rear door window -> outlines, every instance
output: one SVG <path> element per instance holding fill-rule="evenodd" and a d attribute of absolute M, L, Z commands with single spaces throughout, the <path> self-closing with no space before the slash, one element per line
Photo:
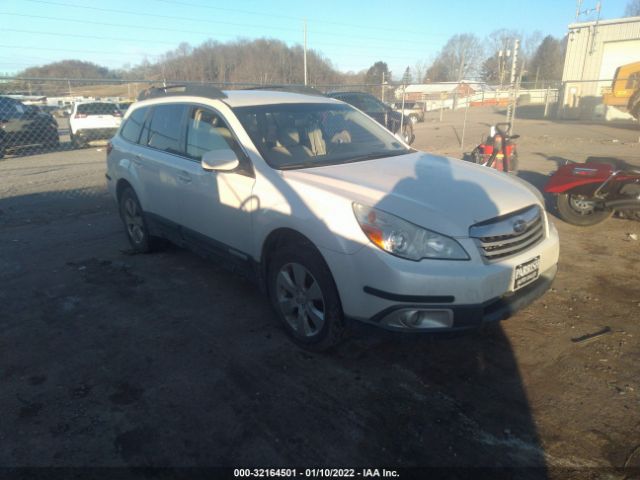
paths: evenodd
<path fill-rule="evenodd" d="M 143 107 L 145 108 L 140 108 L 134 111 L 129 117 L 122 128 L 121 135 L 124 139 L 134 143 L 138 143 L 143 124 L 144 124 L 145 117 L 148 111 L 148 107 Z"/>
<path fill-rule="evenodd" d="M 166 104 L 156 106 L 153 111 L 148 133 L 148 146 L 160 150 L 170 153 L 184 156 L 185 152 L 183 137 L 183 129 L 187 106 L 183 104 Z"/>

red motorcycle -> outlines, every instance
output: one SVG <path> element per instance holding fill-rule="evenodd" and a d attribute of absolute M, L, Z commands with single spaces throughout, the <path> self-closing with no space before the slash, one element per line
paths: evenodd
<path fill-rule="evenodd" d="M 485 141 L 474 148 L 470 155 L 472 162 L 501 171 L 513 173 L 517 173 L 518 165 L 518 157 L 516 144 L 512 141 L 520 137 L 517 135 L 510 135 L 510 123 L 499 123 L 491 127 L 490 133 Z"/>
<path fill-rule="evenodd" d="M 591 226 L 606 220 L 616 211 L 623 213 L 626 217 L 640 220 L 640 170 L 626 169 L 618 169 L 612 164 L 586 161 L 588 163 L 572 163 L 562 166 L 553 174 L 545 187 L 545 192 L 557 194 L 557 209 L 560 217 L 567 222 L 579 226 Z"/>

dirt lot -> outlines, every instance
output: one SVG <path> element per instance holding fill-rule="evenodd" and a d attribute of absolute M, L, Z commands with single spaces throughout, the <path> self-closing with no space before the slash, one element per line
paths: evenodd
<path fill-rule="evenodd" d="M 630 240 L 628 233 L 640 234 L 640 223 L 616 218 L 586 230 L 555 221 L 561 236 L 561 264 L 555 286 L 542 299 L 497 327 L 458 336 L 396 336 L 360 329 L 332 354 L 311 354 L 293 346 L 275 320 L 263 295 L 250 283 L 186 251 L 170 248 L 152 255 L 130 255 L 114 205 L 104 188 L 104 151 L 93 149 L 5 158 L 0 167 L 0 466 L 29 466 L 335 466 L 540 467 L 516 471 L 513 478 L 636 478 L 640 470 L 609 470 L 613 467 L 640 468 L 640 241 Z M 638 129 L 518 119 L 521 176 L 539 186 L 563 159 L 582 161 L 589 155 L 615 156 L 640 166 Z M 459 157 L 463 112 L 446 112 L 443 124 L 432 118 L 416 126 L 416 147 Z M 470 110 L 465 143 L 468 151 L 500 116 L 489 110 Z M 571 341 L 606 327 L 612 331 L 586 343 Z"/>

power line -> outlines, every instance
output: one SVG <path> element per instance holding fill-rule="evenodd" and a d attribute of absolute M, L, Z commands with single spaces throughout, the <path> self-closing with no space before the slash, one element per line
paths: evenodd
<path fill-rule="evenodd" d="M 6 48 L 30 50 L 41 50 L 61 52 L 76 53 L 82 54 L 87 53 L 115 56 L 122 56 L 122 53 L 117 53 L 112 51 L 96 50 L 65 49 L 55 48 L 45 48 L 38 46 L 10 45 L 3 44 L 5 45 L 0 45 L 0 48 Z M 413 57 L 386 57 L 375 52 L 367 56 L 363 54 L 343 55 L 344 57 L 351 58 L 357 58 L 361 59 L 366 58 L 373 60 L 384 58 L 384 61 L 389 62 L 403 60 L 403 61 L 416 59 Z M 151 54 L 144 52 L 139 53 L 130 53 L 124 55 L 146 57 L 153 57 L 160 60 L 166 54 Z"/>
<path fill-rule="evenodd" d="M 264 28 L 263 25 L 244 24 L 199 18 L 174 16 L 149 13 L 136 12 L 125 10 L 96 7 L 59 2 L 47 0 L 23 0 L 29 2 L 76 8 L 97 11 L 158 18 L 169 19 L 173 21 L 178 20 L 184 20 L 194 22 L 211 24 L 216 23 L 246 28 Z M 367 37 L 330 32 L 317 31 L 313 30 L 315 35 L 329 35 L 333 37 L 353 38 L 365 40 L 376 40 L 388 43 L 397 43 L 406 44 L 406 39 L 392 39 L 376 37 Z M 299 29 L 280 27 L 269 27 L 273 30 L 279 30 L 300 33 Z"/>
<path fill-rule="evenodd" d="M 164 32 L 171 32 L 184 33 L 184 29 L 174 29 L 162 27 L 142 26 L 130 24 L 124 24 L 83 20 L 72 19 L 61 17 L 57 17 L 15 13 L 11 12 L 0 12 L 0 15 L 16 16 L 26 18 L 49 20 L 64 22 L 106 26 L 121 28 L 133 28 L 145 30 L 150 30 Z M 367 44 L 366 46 L 350 45 L 350 48 L 365 48 L 369 49 L 373 48 L 380 49 L 396 49 L 396 47 L 385 45 L 377 45 Z M 313 42 L 318 46 L 333 46 L 344 47 L 343 43 L 326 42 Z M 216 33 L 216 37 L 227 37 L 238 38 L 238 35 Z M 193 33 L 206 35 L 210 35 L 212 32 L 189 30 L 189 33 Z M 422 45 L 435 45 L 431 43 L 421 42 L 421 46 L 416 46 L 415 49 L 420 50 Z M 103 39 L 109 39 L 107 36 Z M 161 43 L 155 41 L 152 43 Z M 127 41 L 131 41 L 128 37 Z"/>
<path fill-rule="evenodd" d="M 27 33 L 33 35 L 47 35 L 64 37 L 83 38 L 90 39 L 107 40 L 124 41 L 129 42 L 132 40 L 130 38 L 110 37 L 91 35 L 74 34 L 66 33 L 54 32 L 36 31 L 15 29 L 11 29 L 3 28 L 4 31 L 20 33 Z M 165 42 L 153 40 L 136 40 L 136 42 L 152 43 L 157 44 L 161 43 L 168 45 L 175 45 L 175 42 Z"/>
<path fill-rule="evenodd" d="M 122 52 L 118 52 L 99 50 L 85 50 L 71 49 L 51 48 L 43 47 L 39 45 L 35 46 L 15 45 L 0 44 L 0 48 L 5 48 L 29 50 L 48 51 L 62 52 L 75 53 L 87 53 L 107 55 L 116 56 L 121 56 L 124 54 Z M 129 55 L 133 55 L 151 57 L 161 57 L 164 55 L 156 54 L 151 54 L 143 52 L 141 53 L 133 53 L 127 54 Z M 124 55 L 127 55 L 125 52 Z"/>
<path fill-rule="evenodd" d="M 262 12 L 221 7 L 208 5 L 204 5 L 174 0 L 156 0 L 154 1 L 170 4 L 188 6 L 199 8 L 247 14 L 252 15 L 256 15 L 300 21 L 299 17 Z M 319 19 L 310 18 L 310 22 L 335 25 L 361 29 L 381 31 L 381 30 L 393 32 L 402 32 L 403 34 L 412 33 L 422 35 L 426 32 L 405 29 L 374 26 L 369 26 Z M 437 35 L 439 36 L 446 37 L 450 36 L 447 34 Z"/>
<path fill-rule="evenodd" d="M 215 20 L 215 21 L 199 18 L 156 14 L 147 12 L 134 12 L 126 10 L 104 8 L 60 2 L 45 0 L 23 0 L 35 3 L 69 7 L 103 12 L 124 14 L 149 17 L 169 19 L 173 21 L 178 20 L 185 20 L 194 22 L 211 24 L 212 23 L 219 23 L 233 26 L 261 28 L 264 26 L 256 25 L 240 24 L 232 22 L 227 22 Z M 297 32 L 300 30 L 296 29 L 279 27 L 278 30 L 283 30 Z"/>
<path fill-rule="evenodd" d="M 127 24 L 121 24 L 106 22 L 99 22 L 93 21 L 72 19 L 61 17 L 42 16 L 38 15 L 25 14 L 21 14 L 10 12 L 0 12 L 0 15 L 5 15 L 36 19 L 53 20 L 57 21 L 75 23 L 96 25 L 105 26 L 125 28 L 133 28 L 145 30 L 152 30 L 164 32 L 171 32 L 184 33 L 185 29 L 174 29 L 162 27 L 157 27 Z M 211 32 L 189 30 L 190 33 L 194 33 L 211 35 Z M 217 36 L 236 37 L 238 35 L 225 35 L 217 34 Z"/>

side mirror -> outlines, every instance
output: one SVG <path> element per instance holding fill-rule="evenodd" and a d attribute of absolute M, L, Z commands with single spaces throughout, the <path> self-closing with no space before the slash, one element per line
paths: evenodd
<path fill-rule="evenodd" d="M 217 171 L 228 172 L 236 169 L 239 165 L 239 161 L 235 153 L 230 149 L 223 149 L 219 150 L 207 151 L 203 156 L 201 162 L 202 168 L 207 171 Z"/>

